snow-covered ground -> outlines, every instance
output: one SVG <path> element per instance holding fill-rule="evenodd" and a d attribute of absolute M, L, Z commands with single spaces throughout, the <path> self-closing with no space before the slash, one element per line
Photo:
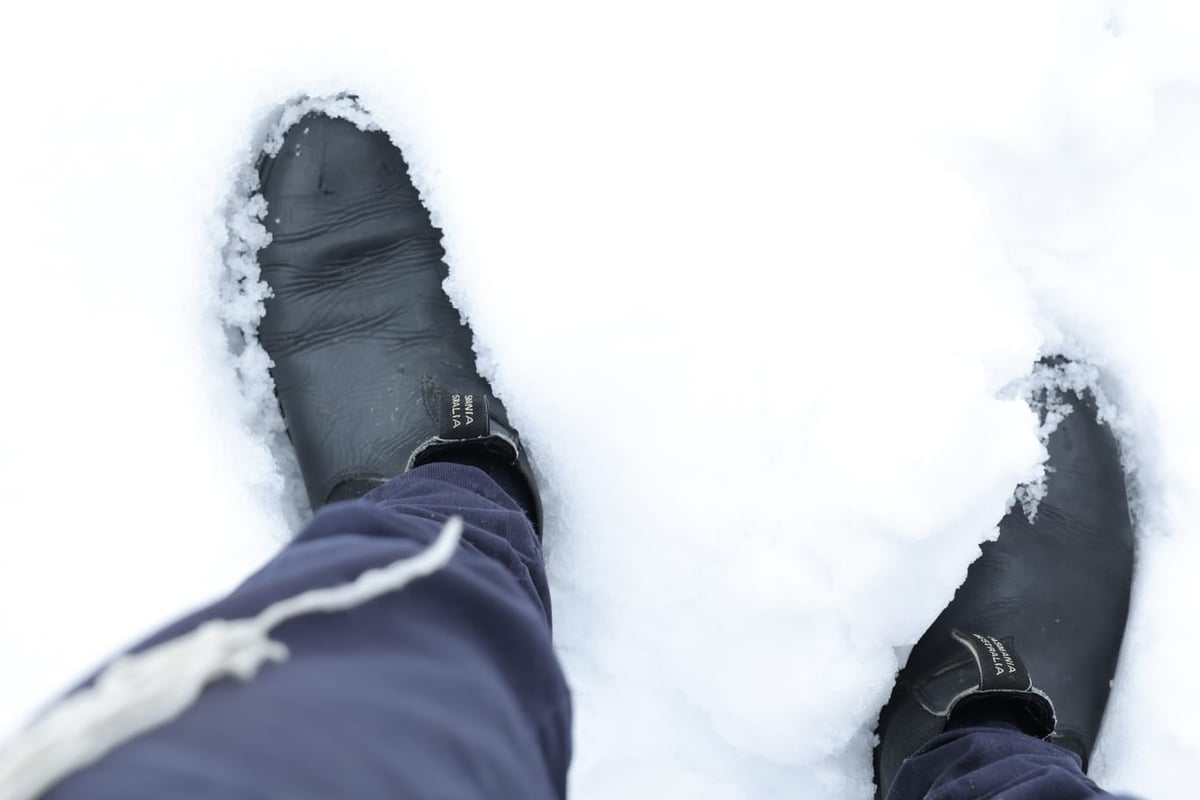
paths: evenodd
<path fill-rule="evenodd" d="M 1152 797 L 1189 797 L 1200 744 L 1200 696 L 1188 691 L 1197 649 L 1187 632 L 1200 600 L 1200 415 L 1196 414 L 1200 211 L 1200 9 L 1190 0 L 643 3 L 569 7 L 561 3 L 386 3 L 28 4 L 8 12 L 0 51 L 3 257 L 0 299 L 0 481 L 5 515 L 0 547 L 0 732 L 8 732 L 87 668 L 157 624 L 228 589 L 281 545 L 295 523 L 290 481 L 260 423 L 261 400 L 236 370 L 222 322 L 239 314 L 225 295 L 245 175 L 285 100 L 352 90 L 407 153 L 417 182 L 447 236 L 453 298 L 474 325 L 483 365 L 528 441 L 544 478 L 557 641 L 577 699 L 575 798 L 869 798 L 871 729 L 903 651 L 946 603 L 1019 483 L 1040 470 L 1035 418 L 1009 390 L 1041 351 L 1080 346 L 1102 368 L 1131 447 L 1141 547 L 1132 624 L 1093 774 L 1106 786 Z"/>

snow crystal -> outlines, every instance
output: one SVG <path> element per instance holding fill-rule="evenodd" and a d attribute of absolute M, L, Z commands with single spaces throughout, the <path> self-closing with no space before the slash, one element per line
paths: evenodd
<path fill-rule="evenodd" d="M 303 96 L 282 104 L 280 111 L 270 126 L 261 146 L 263 152 L 267 155 L 276 155 L 282 147 L 285 133 L 307 114 L 317 112 L 327 116 L 349 120 L 362 130 L 376 130 L 377 126 L 373 119 L 361 106 L 356 97 L 344 93 L 325 97 L 315 97 Z M 295 154 L 299 156 L 301 148 L 298 144 L 295 149 Z"/>

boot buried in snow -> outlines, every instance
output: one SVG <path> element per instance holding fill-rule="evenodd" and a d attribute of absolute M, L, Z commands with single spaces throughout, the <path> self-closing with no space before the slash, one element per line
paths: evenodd
<path fill-rule="evenodd" d="M 311 112 L 287 131 L 281 151 L 260 164 L 262 190 L 268 204 L 266 224 L 274 239 L 259 257 L 263 277 L 272 290 L 260 329 L 261 342 L 272 360 L 276 392 L 313 507 L 358 496 L 413 467 L 436 459 L 500 465 L 518 472 L 532 493 L 534 525 L 541 533 L 537 494 L 527 460 L 502 406 L 476 369 L 471 334 L 441 288 L 447 274 L 440 238 L 410 179 L 403 156 L 382 131 L 365 132 L 347 121 Z"/>
<path fill-rule="evenodd" d="M 1023 730 L 1077 753 L 1086 768 L 1107 702 L 1127 620 L 1134 558 L 1134 542 L 1118 449 L 1111 431 L 1097 421 L 1094 399 L 1064 392 L 1058 399 L 1072 410 L 1049 437 L 1046 493 L 1032 524 L 1018 503 L 1001 522 L 998 540 L 986 543 L 952 601 L 914 647 L 879 721 L 875 768 L 879 797 L 885 796 L 902 762 L 944 729 L 949 719 L 968 710 L 1001 709 L 1007 718 L 1019 720 Z M 1039 367 L 1065 369 L 1060 359 Z"/>

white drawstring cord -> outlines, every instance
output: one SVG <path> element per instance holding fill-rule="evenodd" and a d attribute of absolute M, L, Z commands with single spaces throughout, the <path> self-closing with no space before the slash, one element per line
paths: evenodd
<path fill-rule="evenodd" d="M 267 636 L 274 627 L 300 615 L 347 610 L 399 589 L 418 578 L 432 574 L 449 562 L 461 538 L 464 523 L 459 516 L 448 519 L 434 543 L 416 555 L 364 573 L 346 585 L 308 591 L 273 604 L 254 617 L 240 620 L 212 620 L 183 635 L 137 654 L 120 658 L 111 663 L 91 686 L 71 695 L 36 721 L 0 753 L 0 799 L 5 800 L 33 800 L 70 774 L 94 762 L 123 743 L 179 716 L 198 698 L 206 685 L 229 675 L 244 681 L 251 679 L 265 662 L 283 662 L 289 655 L 285 645 Z"/>

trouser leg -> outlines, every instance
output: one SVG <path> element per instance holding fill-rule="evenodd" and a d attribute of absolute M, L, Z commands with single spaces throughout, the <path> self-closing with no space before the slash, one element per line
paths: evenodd
<path fill-rule="evenodd" d="M 158 633 L 137 649 L 163 642 L 207 620 L 251 617 L 275 601 L 312 589 L 346 583 L 363 572 L 417 553 L 435 539 L 445 518 L 458 513 L 465 521 L 463 540 L 451 561 L 436 573 L 349 611 L 303 616 L 280 625 L 271 635 L 291 650 L 287 662 L 266 665 L 251 681 L 223 680 L 209 687 L 184 715 L 128 743 L 56 786 L 49 798 L 221 797 L 228 798 L 563 797 L 570 752 L 570 702 L 551 643 L 549 597 L 539 544 L 520 506 L 480 469 L 439 462 L 416 469 L 371 492 L 365 499 L 323 508 L 293 543 L 228 597 Z"/>
<path fill-rule="evenodd" d="M 1102 790 L 1084 774 L 1079 757 L 1065 749 L 1022 732 L 1017 726 L 1002 721 L 952 728 L 936 737 L 901 765 L 886 800 L 972 800 L 976 798 L 1002 797 L 1006 800 L 1079 800 L 1114 796 Z"/>

